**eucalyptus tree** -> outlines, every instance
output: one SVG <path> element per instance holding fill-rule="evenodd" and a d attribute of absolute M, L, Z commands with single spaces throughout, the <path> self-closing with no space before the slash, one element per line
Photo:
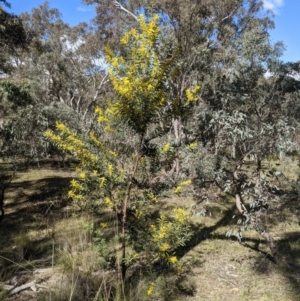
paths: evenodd
<path fill-rule="evenodd" d="M 18 17 L 6 11 L 3 6 L 10 7 L 10 4 L 5 0 L 0 0 L 0 134 L 1 140 L 0 147 L 3 147 L 3 137 L 2 132 L 4 120 L 4 115 L 12 108 L 18 105 L 19 102 L 23 102 L 23 95 L 29 96 L 23 88 L 17 84 L 11 83 L 5 79 L 11 72 L 14 66 L 10 55 L 16 53 L 17 49 L 25 49 L 27 37 L 21 21 Z M 5 191 L 9 185 L 14 175 L 14 171 L 9 177 L 6 171 L 2 171 L 3 167 L 1 165 L 0 184 L 0 221 L 2 221 L 4 214 Z M 8 93 L 11 92 L 15 94 L 17 99 L 9 99 L 3 95 Z M 1 159 L 3 159 L 3 153 L 1 153 Z"/>
<path fill-rule="evenodd" d="M 25 78 L 30 84 L 32 93 L 34 97 L 38 102 L 48 106 L 58 103 L 62 106 L 70 108 L 70 113 L 77 116 L 83 128 L 88 128 L 92 120 L 95 104 L 102 99 L 101 95 L 105 91 L 104 87 L 106 83 L 106 75 L 104 71 L 104 63 L 95 49 L 92 37 L 94 33 L 86 23 L 81 23 L 74 27 L 70 27 L 68 24 L 64 23 L 60 13 L 57 9 L 51 8 L 47 2 L 42 5 L 33 9 L 31 13 L 25 13 L 20 16 L 23 22 L 26 32 L 30 37 L 29 51 L 20 52 L 16 58 L 18 63 L 14 75 L 17 78 Z"/>
<path fill-rule="evenodd" d="M 72 110 L 66 112 L 65 104 L 52 105 L 54 104 L 46 101 L 47 95 L 56 93 L 45 88 L 46 83 L 44 74 L 48 71 L 41 65 L 36 62 L 40 60 L 41 55 L 48 51 L 48 59 L 56 59 L 49 54 L 53 52 L 55 47 L 43 44 L 42 39 L 47 39 L 47 34 L 45 30 L 43 32 L 43 23 L 33 29 L 29 29 L 28 26 L 21 17 L 10 15 L 1 10 L 1 15 L 6 17 L 3 28 L 3 38 L 1 35 L 1 52 L 2 56 L 5 60 L 2 70 L 4 73 L 0 82 L 1 115 L 1 153 L 2 159 L 8 159 L 17 162 L 17 158 L 22 159 L 38 159 L 44 156 L 48 155 L 49 145 L 44 136 L 45 129 L 54 124 L 56 117 L 63 117 L 70 122 L 72 119 Z M 55 10 L 50 12 L 45 12 L 44 17 L 50 19 L 54 19 L 59 13 Z M 55 65 L 48 60 L 48 67 Z M 37 19 L 42 15 L 36 14 Z M 74 125 L 78 121 L 71 123 Z"/>
<path fill-rule="evenodd" d="M 1 23 L 0 30 L 0 71 L 2 74 L 6 73 L 10 71 L 12 67 L 12 63 L 10 59 L 10 54 L 15 53 L 17 48 L 24 48 L 26 44 L 26 34 L 21 21 L 19 17 L 9 13 L 0 5 L 0 25 Z M 5 5 L 9 7 L 9 3 L 6 1 L 0 1 Z"/>

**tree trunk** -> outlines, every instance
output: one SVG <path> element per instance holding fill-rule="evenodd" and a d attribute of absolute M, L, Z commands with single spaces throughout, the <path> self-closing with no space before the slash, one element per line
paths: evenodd
<path fill-rule="evenodd" d="M 275 259 L 277 252 L 277 250 L 275 242 L 273 238 L 265 229 L 263 225 L 261 220 L 258 215 L 253 215 L 249 213 L 243 202 L 241 195 L 241 188 L 243 183 L 239 176 L 238 175 L 238 170 L 242 167 L 242 163 L 239 163 L 233 173 L 233 177 L 236 185 L 235 198 L 236 202 L 236 206 L 238 210 L 242 215 L 246 217 L 250 224 L 267 242 L 271 251 L 272 255 Z M 243 162 L 243 160 L 239 161 Z"/>
<path fill-rule="evenodd" d="M 137 171 L 138 165 L 140 160 L 141 152 L 143 141 L 143 137 L 141 137 L 140 143 L 137 150 L 136 157 L 136 158 L 129 182 L 127 187 L 127 191 L 124 199 L 122 213 L 122 245 L 121 247 L 122 251 L 121 260 L 121 264 L 119 270 L 121 270 L 122 281 L 126 280 L 125 279 L 127 267 L 125 262 L 126 256 L 126 233 L 127 213 L 127 209 L 130 197 L 132 186 L 134 182 L 133 180 Z"/>

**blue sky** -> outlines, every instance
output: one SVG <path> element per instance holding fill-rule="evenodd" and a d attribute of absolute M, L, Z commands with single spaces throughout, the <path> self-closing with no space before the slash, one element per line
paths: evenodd
<path fill-rule="evenodd" d="M 62 13 L 63 19 L 66 23 L 69 23 L 72 27 L 80 22 L 88 22 L 94 17 L 95 13 L 94 6 L 89 6 L 82 4 L 81 0 L 48 0 L 50 8 L 57 8 Z M 33 7 L 37 7 L 47 1 L 45 0 L 7 0 L 11 5 L 11 9 L 7 10 L 14 13 L 18 15 L 23 12 L 30 12 Z"/>
<path fill-rule="evenodd" d="M 276 28 L 270 32 L 272 42 L 283 41 L 286 46 L 286 50 L 282 58 L 285 61 L 300 61 L 300 36 L 299 32 L 300 28 L 300 0 L 263 0 L 265 9 L 272 11 L 275 17 L 274 19 Z M 94 7 L 83 5 L 80 0 L 49 0 L 50 7 L 54 7 L 59 9 L 63 16 L 64 21 L 71 25 L 75 25 L 82 21 L 89 21 L 95 14 Z M 20 14 L 22 12 L 30 12 L 32 8 L 45 2 L 42 0 L 7 0 L 11 3 L 12 7 L 10 11 L 16 14 Z"/>
<path fill-rule="evenodd" d="M 286 46 L 286 50 L 282 58 L 285 61 L 300 61 L 300 36 L 299 32 L 300 28 L 300 0 L 264 0 L 266 9 L 270 9 L 274 12 L 275 16 L 274 20 L 276 28 L 270 32 L 272 42 L 283 41 Z"/>

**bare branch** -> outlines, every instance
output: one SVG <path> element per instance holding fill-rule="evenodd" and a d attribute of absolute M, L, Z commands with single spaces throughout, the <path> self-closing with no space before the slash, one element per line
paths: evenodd
<path fill-rule="evenodd" d="M 130 15 L 137 21 L 138 21 L 137 17 L 131 12 L 124 8 L 119 2 L 115 1 L 114 0 L 115 7 L 121 10 L 122 10 Z"/>
<path fill-rule="evenodd" d="M 230 14 L 223 18 L 222 18 L 221 22 L 222 22 L 229 18 L 237 11 L 238 7 L 238 5 Z"/>
<path fill-rule="evenodd" d="M 108 75 L 107 73 L 103 78 L 100 83 L 96 89 L 96 91 L 93 97 L 93 99 L 89 105 L 88 106 L 83 115 L 83 119 L 84 121 L 86 114 L 87 116 L 88 111 L 91 107 L 96 101 L 98 97 L 98 96 L 101 91 L 103 85 L 109 81 L 107 79 Z"/>
<path fill-rule="evenodd" d="M 33 281 L 20 286 L 13 286 L 11 285 L 1 284 L 1 288 L 7 290 L 9 294 L 9 295 L 13 295 L 18 293 L 22 291 L 30 288 L 34 290 L 35 288 L 36 280 Z"/>

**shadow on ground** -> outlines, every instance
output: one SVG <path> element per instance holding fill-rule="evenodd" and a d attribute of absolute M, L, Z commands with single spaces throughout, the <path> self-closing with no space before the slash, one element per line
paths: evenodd
<path fill-rule="evenodd" d="M 33 267 L 30 262 L 34 260 L 35 266 L 39 265 L 44 266 L 51 263 L 51 257 L 53 246 L 53 227 L 54 221 L 65 217 L 65 210 L 69 204 L 70 200 L 68 199 L 67 194 L 71 177 L 66 177 L 52 176 L 30 181 L 31 180 L 24 180 L 16 175 L 15 182 L 11 182 L 5 193 L 5 200 L 4 207 L 5 213 L 4 218 L 0 224 L 0 276 L 4 272 L 8 278 L 10 273 L 7 273 L 10 268 L 17 269 L 29 269 Z M 29 237 L 29 232 L 38 233 L 33 237 Z"/>
<path fill-rule="evenodd" d="M 280 233 L 281 238 L 277 238 L 276 241 L 278 253 L 275 259 L 271 254 L 268 245 L 257 233 L 257 238 L 251 238 L 247 237 L 242 240 L 241 244 L 245 249 L 245 257 L 241 260 L 247 260 L 247 254 L 246 250 L 253 250 L 256 254 L 253 264 L 253 269 L 256 274 L 268 276 L 269 273 L 277 273 L 283 276 L 290 283 L 289 287 L 294 300 L 300 300 L 300 231 L 293 231 L 295 232 Z M 231 240 L 236 241 L 236 238 L 228 238 L 225 234 L 218 234 L 221 232 L 215 231 L 224 226 L 228 226 L 228 228 L 233 225 L 232 218 L 236 211 L 235 204 L 223 212 L 222 218 L 218 220 L 215 224 L 209 227 L 198 225 L 191 225 L 194 234 L 184 247 L 179 248 L 175 253 L 180 257 L 182 257 L 206 239 L 213 240 Z M 283 215 L 283 221 L 285 218 Z"/>

